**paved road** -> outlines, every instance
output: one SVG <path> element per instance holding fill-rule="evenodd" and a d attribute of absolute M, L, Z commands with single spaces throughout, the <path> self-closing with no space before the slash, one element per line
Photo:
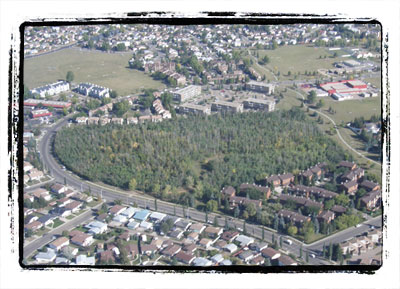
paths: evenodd
<path fill-rule="evenodd" d="M 333 124 L 335 129 L 337 133 L 339 138 L 342 142 L 344 144 L 351 150 L 358 155 L 363 158 L 373 162 L 378 165 L 381 166 L 381 163 L 375 161 L 365 156 L 359 152 L 351 146 L 345 141 L 340 133 L 339 129 L 338 129 L 337 125 L 333 119 L 324 113 L 320 111 L 309 107 L 310 110 L 315 112 L 321 115 L 326 118 Z M 305 100 L 304 95 L 293 89 L 289 88 L 287 89 L 291 90 L 300 96 L 304 100 Z"/>
<path fill-rule="evenodd" d="M 42 237 L 35 240 L 27 244 L 24 244 L 24 258 L 28 258 L 34 251 L 40 248 L 49 243 L 52 239 L 53 235 L 61 235 L 63 230 L 69 230 L 80 225 L 81 224 L 86 221 L 93 217 L 93 213 L 91 209 L 89 209 L 89 210 L 76 217 L 68 222 L 65 223 L 43 235 Z"/>
<path fill-rule="evenodd" d="M 68 185 L 83 190 L 89 190 L 89 186 L 92 193 L 101 196 L 103 200 L 110 202 L 118 199 L 129 204 L 135 203 L 140 207 L 147 207 L 151 209 L 155 209 L 155 205 L 154 198 L 149 197 L 138 191 L 130 192 L 120 190 L 116 188 L 105 185 L 96 184 L 82 179 L 68 171 L 63 170 L 51 154 L 50 149 L 51 138 L 54 137 L 55 133 L 67 123 L 66 118 L 53 126 L 48 131 L 43 137 L 39 144 L 39 148 L 43 161 L 51 172 L 56 181 L 62 183 L 66 181 Z M 189 218 L 193 220 L 204 222 L 206 217 L 204 212 L 198 211 L 192 208 L 187 208 L 183 209 L 182 206 L 158 200 L 157 203 L 157 211 L 177 216 Z M 300 247 L 303 247 L 303 259 L 306 251 L 313 252 L 318 248 L 319 243 L 313 247 L 314 244 L 306 245 L 292 238 L 293 243 L 291 245 L 284 243 L 282 249 L 299 257 Z M 250 224 L 246 223 L 246 230 L 249 235 L 262 239 L 262 226 Z M 264 226 L 264 240 L 272 243 L 272 235 L 274 235 L 276 241 L 281 235 Z M 236 219 L 228 217 L 227 222 L 229 227 L 235 228 L 241 230 L 243 229 L 243 220 Z M 217 216 L 217 224 L 223 228 L 225 225 L 225 217 L 214 213 L 209 213 L 208 218 L 211 223 L 214 219 Z M 29 244 L 29 251 L 33 250 L 35 247 L 39 248 L 51 240 L 50 236 L 44 240 L 33 244 Z M 316 259 L 309 258 L 309 263 L 314 265 L 331 264 L 325 260 L 316 258 Z M 343 240 L 343 236 L 334 236 L 327 238 L 326 243 L 337 239 L 336 243 Z M 82 219 L 75 218 L 75 222 L 71 223 L 71 227 L 81 221 L 82 223 L 85 219 L 83 216 Z M 68 227 L 61 227 L 61 231 Z M 355 230 L 350 228 L 349 233 Z M 284 241 L 288 236 L 283 236 Z"/>

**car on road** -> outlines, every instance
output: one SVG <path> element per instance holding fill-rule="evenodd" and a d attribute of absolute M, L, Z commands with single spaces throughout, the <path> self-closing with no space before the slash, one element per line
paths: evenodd
<path fill-rule="evenodd" d="M 284 239 L 284 242 L 290 245 L 294 244 L 293 243 L 290 239 L 286 239 L 285 241 Z"/>
<path fill-rule="evenodd" d="M 311 258 L 315 258 L 317 256 L 315 254 L 311 254 L 309 255 Z"/>
<path fill-rule="evenodd" d="M 362 226 L 362 224 L 358 224 L 354 227 L 358 228 Z"/>
<path fill-rule="evenodd" d="M 371 225 L 370 224 L 370 229 L 375 229 L 375 226 Z"/>

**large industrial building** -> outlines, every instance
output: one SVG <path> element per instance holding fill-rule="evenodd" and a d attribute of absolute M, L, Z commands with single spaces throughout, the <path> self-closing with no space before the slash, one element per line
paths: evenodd
<path fill-rule="evenodd" d="M 249 109 L 265 111 L 269 112 L 274 111 L 275 107 L 275 102 L 274 100 L 264 99 L 260 99 L 250 98 L 248 99 L 247 99 L 243 102 L 244 108 Z"/>
<path fill-rule="evenodd" d="M 211 108 L 212 111 L 227 112 L 235 113 L 239 112 L 243 112 L 243 104 L 241 103 L 232 102 L 220 101 L 215 101 L 217 102 L 213 102 Z"/>
<path fill-rule="evenodd" d="M 183 102 L 189 99 L 199 95 L 201 94 L 201 86 L 191 85 L 184 88 L 178 90 L 173 93 L 176 100 L 180 102 Z"/>
<path fill-rule="evenodd" d="M 246 83 L 246 89 L 262 93 L 269 95 L 273 93 L 274 93 L 274 91 L 275 85 L 262 82 L 254 81 L 248 81 L 250 82 Z"/>
<path fill-rule="evenodd" d="M 182 105 L 179 107 L 179 113 L 186 114 L 202 114 L 209 115 L 211 112 L 210 108 L 205 106 L 193 104 L 191 103 L 187 103 Z"/>

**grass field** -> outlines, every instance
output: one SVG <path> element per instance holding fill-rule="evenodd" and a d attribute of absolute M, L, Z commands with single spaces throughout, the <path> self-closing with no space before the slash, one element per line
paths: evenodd
<path fill-rule="evenodd" d="M 271 70 L 276 74 L 279 70 L 280 74 L 279 79 L 293 79 L 293 74 L 299 72 L 303 75 L 300 77 L 304 78 L 305 71 L 316 71 L 322 68 L 333 68 L 332 63 L 343 60 L 341 57 L 331 58 L 334 53 L 325 48 L 310 47 L 303 45 L 296 45 L 294 46 L 287 46 L 279 47 L 275 50 L 258 50 L 258 55 L 260 59 L 266 55 L 269 57 L 270 61 L 267 65 L 263 65 Z M 292 73 L 291 77 L 287 76 L 289 70 Z M 253 65 L 256 70 L 259 71 L 256 65 Z"/>
<path fill-rule="evenodd" d="M 75 48 L 70 48 L 53 53 L 24 60 L 24 82 L 30 89 L 65 78 L 68 71 L 72 71 L 75 77 L 73 82 L 89 82 L 107 87 L 117 91 L 119 95 L 126 95 L 137 92 L 142 88 L 154 88 L 159 89 L 165 87 L 162 83 L 154 80 L 150 77 L 139 71 L 127 68 L 129 59 L 131 58 L 131 53 L 105 53 L 97 51 L 86 51 Z"/>

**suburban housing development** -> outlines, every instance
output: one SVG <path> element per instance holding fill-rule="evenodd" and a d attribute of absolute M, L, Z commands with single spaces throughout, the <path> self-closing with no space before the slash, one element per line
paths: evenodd
<path fill-rule="evenodd" d="M 24 50 L 25 72 L 23 102 L 23 200 L 24 264 L 96 266 L 102 265 L 147 266 L 197 266 L 214 268 L 233 265 L 248 265 L 260 268 L 312 265 L 382 265 L 382 178 L 381 146 L 380 27 L 373 24 L 309 24 L 288 25 L 190 25 L 126 24 L 25 27 Z M 48 55 L 59 55 L 60 63 L 47 63 Z"/>

